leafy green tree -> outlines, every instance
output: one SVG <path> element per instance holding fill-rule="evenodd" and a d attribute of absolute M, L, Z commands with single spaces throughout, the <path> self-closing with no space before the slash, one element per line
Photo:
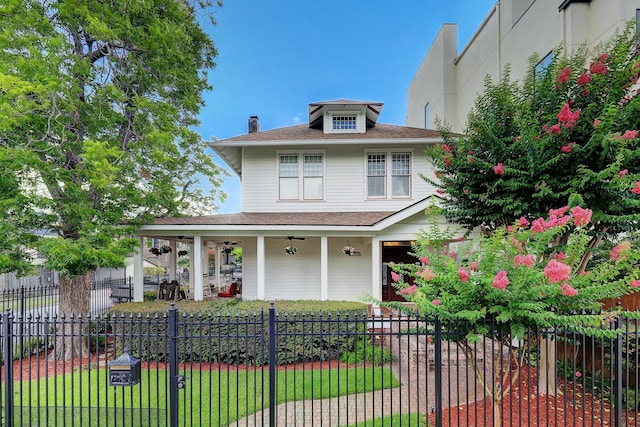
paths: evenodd
<path fill-rule="evenodd" d="M 215 209 L 214 198 L 225 196 L 218 191 L 223 173 L 206 152 L 207 144 L 196 132 L 203 91 L 208 90 L 207 73 L 215 64 L 216 49 L 204 26 L 214 23 L 212 14 L 216 6 L 207 0 L 103 1 L 86 0 L 8 0 L 0 3 L 0 163 L 3 212 L 0 217 L 3 241 L 0 245 L 0 271 L 26 272 L 30 255 L 37 251 L 47 259 L 47 267 L 61 272 L 60 311 L 69 314 L 89 311 L 90 283 L 95 268 L 120 266 L 136 246 L 136 241 L 127 237 L 135 233 L 137 227 L 155 217 Z M 201 180 L 209 181 L 213 190 L 205 194 Z"/>
<path fill-rule="evenodd" d="M 604 233 L 615 233 L 635 228 L 640 214 L 640 153 L 638 149 L 640 122 L 640 97 L 635 96 L 640 65 L 634 23 L 630 23 L 626 30 L 610 40 L 599 52 L 590 55 L 586 49 L 579 49 L 565 56 L 561 50 L 554 51 L 554 60 L 546 70 L 536 69 L 537 57 L 531 59 L 530 71 L 522 84 L 511 81 L 508 67 L 502 81 L 495 83 L 487 77 L 484 92 L 477 100 L 469 116 L 464 136 L 454 135 L 443 126 L 446 144 L 426 151 L 436 167 L 436 176 L 423 176 L 428 181 L 440 189 L 446 216 L 469 228 L 480 226 L 490 230 L 502 225 L 508 225 L 523 215 L 530 220 L 543 216 L 550 209 L 566 205 L 570 199 L 593 210 L 593 245 L 597 244 Z"/>

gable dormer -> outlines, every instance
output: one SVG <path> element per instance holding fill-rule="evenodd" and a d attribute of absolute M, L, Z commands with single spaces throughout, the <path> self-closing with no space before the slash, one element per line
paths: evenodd
<path fill-rule="evenodd" d="M 374 127 L 376 123 L 384 103 L 375 102 L 344 100 L 331 101 L 319 102 L 309 104 L 309 127 L 313 129 L 322 129 L 324 134 L 365 133 L 370 128 Z"/>

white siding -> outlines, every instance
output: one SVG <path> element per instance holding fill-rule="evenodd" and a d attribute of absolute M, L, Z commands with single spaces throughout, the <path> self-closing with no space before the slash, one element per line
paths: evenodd
<path fill-rule="evenodd" d="M 265 241 L 266 263 L 266 289 L 265 296 L 266 300 L 277 299 L 291 300 L 302 299 L 320 300 L 320 238 L 308 238 L 304 241 L 293 240 L 291 244 L 299 249 L 295 255 L 287 255 L 283 249 L 290 244 L 288 240 L 274 239 L 266 236 Z"/>
<path fill-rule="evenodd" d="M 419 172 L 431 177 L 433 169 L 424 156 L 424 144 L 411 146 L 391 143 L 375 148 L 381 150 L 412 151 L 412 197 L 403 199 L 365 200 L 365 152 L 367 147 L 363 145 L 337 145 L 323 147 L 325 151 L 325 188 L 326 199 L 322 201 L 278 201 L 277 148 L 250 147 L 245 148 L 243 172 L 243 212 L 303 212 L 307 211 L 330 212 L 353 211 L 397 211 L 435 193 L 432 188 L 418 176 Z"/>
<path fill-rule="evenodd" d="M 367 295 L 371 295 L 371 282 L 372 278 L 371 265 L 371 239 L 353 238 L 348 240 L 352 246 L 362 254 L 359 256 L 350 256 L 344 255 L 341 251 L 346 243 L 346 239 L 329 239 L 329 272 L 328 277 L 329 285 L 328 300 L 361 300 L 362 296 Z"/>

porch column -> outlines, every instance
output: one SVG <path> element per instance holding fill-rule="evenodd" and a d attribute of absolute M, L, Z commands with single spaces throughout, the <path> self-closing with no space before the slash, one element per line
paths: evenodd
<path fill-rule="evenodd" d="M 139 242 L 138 248 L 133 257 L 133 298 L 134 302 L 142 302 L 144 299 L 144 292 L 143 288 L 144 274 L 144 236 L 138 236 Z"/>
<path fill-rule="evenodd" d="M 266 270 L 265 265 L 265 243 L 264 236 L 257 236 L 256 246 L 257 250 L 256 257 L 257 268 L 256 272 L 257 300 L 264 300 L 266 292 L 265 291 L 266 288 L 265 279 Z"/>
<path fill-rule="evenodd" d="M 203 273 L 202 250 L 202 237 L 199 235 L 195 235 L 193 245 L 193 280 L 194 300 L 199 301 L 203 301 Z"/>
<path fill-rule="evenodd" d="M 169 280 L 171 281 L 176 279 L 176 274 L 177 256 L 177 244 L 176 239 L 171 239 L 170 242 L 171 251 L 169 257 L 168 266 Z"/>
<path fill-rule="evenodd" d="M 320 300 L 324 301 L 328 300 L 328 240 L 327 236 L 322 236 L 320 241 L 321 245 L 320 251 L 321 255 L 320 264 Z"/>
<path fill-rule="evenodd" d="M 372 238 L 371 251 L 371 261 L 372 281 L 372 285 L 371 294 L 374 299 L 380 301 L 382 297 L 381 294 L 382 289 L 381 274 L 382 265 L 381 258 L 380 239 L 379 237 Z"/>

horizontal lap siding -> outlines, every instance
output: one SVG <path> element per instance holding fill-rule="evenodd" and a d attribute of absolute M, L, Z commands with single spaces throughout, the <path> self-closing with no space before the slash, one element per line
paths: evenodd
<path fill-rule="evenodd" d="M 317 201 L 278 201 L 277 149 L 273 147 L 249 147 L 245 149 L 243 173 L 243 212 L 294 212 L 317 211 L 323 212 L 360 211 L 388 211 L 399 210 L 435 193 L 435 189 L 430 186 L 419 177 L 419 173 L 433 177 L 433 168 L 424 156 L 424 144 L 412 146 L 400 146 L 390 143 L 379 148 L 399 150 L 412 149 L 413 155 L 412 198 L 377 200 L 366 200 L 365 195 L 366 176 L 365 165 L 365 146 L 335 146 L 319 147 L 325 151 L 325 200 Z"/>
<path fill-rule="evenodd" d="M 341 239 L 329 239 L 329 247 L 328 298 L 331 300 L 351 300 L 358 301 L 366 294 L 371 295 L 372 291 L 371 280 L 372 280 L 371 263 L 371 246 L 370 239 L 354 238 L 349 240 L 350 245 L 360 252 L 360 256 L 348 256 L 341 253 L 342 248 L 347 242 Z"/>
<path fill-rule="evenodd" d="M 287 255 L 283 249 L 290 244 L 288 240 L 274 239 L 266 237 L 265 242 L 266 264 L 266 290 L 265 295 L 266 299 L 320 299 L 320 253 L 319 248 L 320 244 L 318 238 L 309 238 L 303 241 L 294 240 L 290 243 L 299 249 L 295 255 Z"/>

